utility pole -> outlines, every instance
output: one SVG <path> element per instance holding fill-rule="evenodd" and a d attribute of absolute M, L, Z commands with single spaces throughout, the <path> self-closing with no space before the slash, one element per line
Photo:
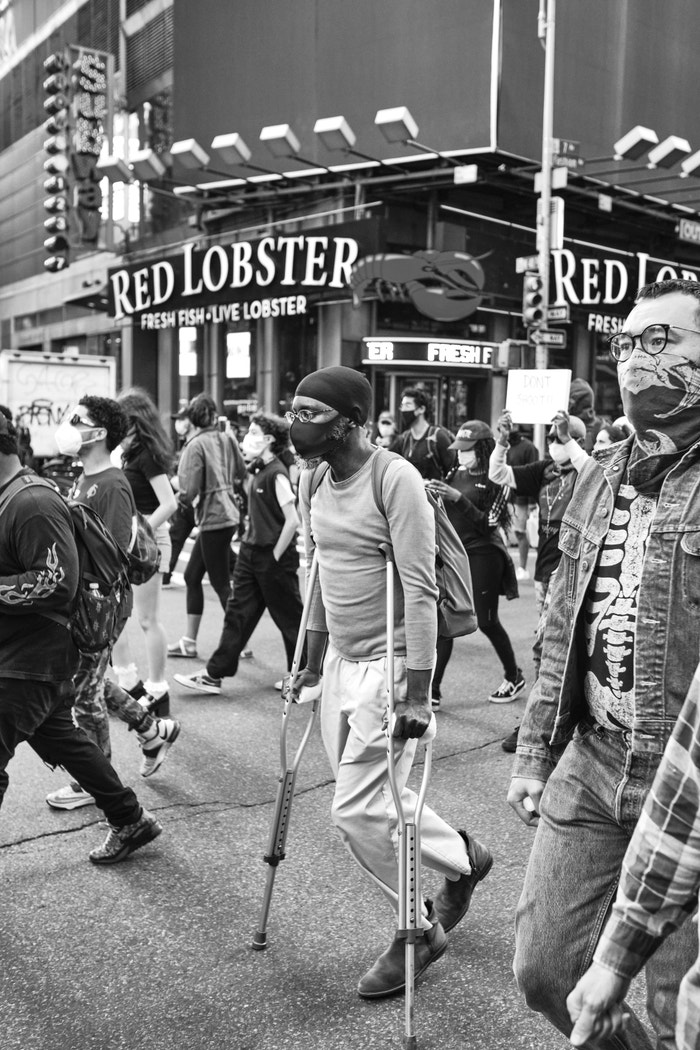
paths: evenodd
<path fill-rule="evenodd" d="M 538 202 L 537 239 L 538 266 L 542 284 L 542 306 L 544 314 L 543 324 L 546 329 L 549 300 L 552 217 L 553 108 L 554 102 L 555 23 L 556 11 L 556 0 L 540 0 L 538 16 L 538 36 L 545 51 L 545 63 L 543 101 L 541 190 Z M 536 368 L 545 370 L 548 366 L 548 346 L 544 343 L 537 341 L 535 355 Z M 535 428 L 535 442 L 540 449 L 544 449 L 544 427 L 538 424 Z"/>

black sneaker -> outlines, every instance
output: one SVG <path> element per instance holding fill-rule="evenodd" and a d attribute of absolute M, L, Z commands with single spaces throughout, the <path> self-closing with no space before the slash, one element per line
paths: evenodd
<path fill-rule="evenodd" d="M 502 741 L 501 746 L 504 751 L 508 753 L 515 753 L 516 751 L 519 731 L 519 726 L 516 726 L 512 733 Z"/>
<path fill-rule="evenodd" d="M 493 703 L 508 703 L 516 699 L 525 687 L 525 680 L 520 668 L 518 667 L 515 681 L 511 681 L 506 678 L 497 689 L 489 695 L 489 701 Z"/>

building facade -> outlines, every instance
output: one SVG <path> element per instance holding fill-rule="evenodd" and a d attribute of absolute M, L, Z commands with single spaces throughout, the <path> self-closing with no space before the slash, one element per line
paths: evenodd
<path fill-rule="evenodd" d="M 166 412 L 203 388 L 211 392 L 232 419 L 243 423 L 258 406 L 282 412 L 306 371 L 337 362 L 364 369 L 375 389 L 375 407 L 396 409 L 402 387 L 420 381 L 434 394 L 437 420 L 454 429 L 466 418 L 494 418 L 504 402 L 507 370 L 535 363 L 522 318 L 522 279 L 537 252 L 538 159 L 541 155 L 543 54 L 537 34 L 538 0 L 443 0 L 432 6 L 413 0 L 291 0 L 237 0 L 236 5 L 210 0 L 92 0 L 67 3 L 5 0 L 0 73 L 2 107 L 0 225 L 0 316 L 3 349 L 61 354 L 66 347 L 116 358 L 119 384 L 144 384 Z M 700 122 L 690 88 L 700 11 L 681 0 L 660 7 L 651 0 L 621 7 L 598 0 L 583 5 L 560 0 L 557 16 L 554 133 L 561 138 L 555 172 L 549 361 L 592 383 L 598 412 L 614 417 L 620 409 L 606 342 L 629 310 L 639 284 L 665 276 L 700 276 L 693 177 L 681 180 L 678 165 L 657 170 L 612 158 L 613 143 L 637 124 L 700 146 Z M 44 271 L 44 113 L 40 111 L 43 61 L 66 46 L 112 56 L 111 115 L 104 129 L 101 227 L 97 243 L 78 246 L 61 273 Z M 119 183 L 119 161 L 133 165 L 132 184 Z"/>

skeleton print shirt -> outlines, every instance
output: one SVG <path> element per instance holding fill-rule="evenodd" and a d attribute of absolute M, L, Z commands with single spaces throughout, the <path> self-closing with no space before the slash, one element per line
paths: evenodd
<path fill-rule="evenodd" d="M 588 662 L 585 684 L 585 694 L 591 713 L 600 724 L 631 730 L 634 716 L 634 659 L 638 595 L 645 552 L 656 505 L 656 497 L 639 494 L 630 484 L 623 484 L 619 490 L 609 531 L 602 549 L 596 571 L 588 590 L 584 610 L 585 639 Z"/>

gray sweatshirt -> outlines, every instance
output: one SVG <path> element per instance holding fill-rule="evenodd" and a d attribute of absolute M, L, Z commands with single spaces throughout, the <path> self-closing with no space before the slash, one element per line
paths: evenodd
<path fill-rule="evenodd" d="M 435 516 L 425 496 L 423 480 L 412 465 L 403 460 L 391 460 L 383 479 L 382 495 L 387 517 L 382 516 L 372 496 L 371 458 L 347 481 L 336 482 L 329 469 L 309 502 L 310 470 L 303 475 L 299 493 L 308 569 L 316 546 L 318 550 L 319 570 L 317 589 L 312 601 L 308 629 L 328 632 L 331 643 L 343 658 L 355 662 L 374 660 L 386 655 L 386 563 L 378 545 L 388 542 L 393 547 L 397 572 L 394 623 L 395 653 L 407 656 L 407 666 L 417 670 L 433 667 L 437 634 L 437 589 L 435 581 Z"/>

